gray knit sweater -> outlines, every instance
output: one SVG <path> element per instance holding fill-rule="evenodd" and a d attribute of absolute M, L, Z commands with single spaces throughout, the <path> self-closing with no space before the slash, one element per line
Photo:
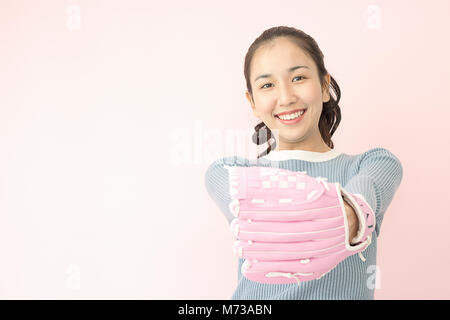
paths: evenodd
<path fill-rule="evenodd" d="M 234 219 L 227 205 L 231 200 L 229 193 L 228 178 L 228 170 L 223 166 L 274 166 L 294 171 L 306 171 L 308 175 L 315 177 L 326 177 L 328 182 L 338 182 L 348 192 L 362 195 L 374 211 L 376 216 L 376 226 L 371 245 L 363 252 L 366 262 L 362 261 L 357 254 L 350 256 L 337 265 L 333 270 L 320 279 L 296 284 L 263 284 L 249 280 L 242 276 L 241 269 L 244 259 L 239 258 L 237 288 L 230 299 L 239 300 L 281 299 L 285 300 L 328 299 L 338 300 L 347 299 L 374 299 L 374 291 L 377 287 L 376 278 L 377 268 L 376 264 L 377 242 L 384 215 L 393 197 L 401 182 L 403 174 L 402 166 L 398 158 L 389 151 L 383 148 L 374 148 L 366 152 L 356 155 L 349 155 L 333 149 L 324 153 L 299 150 L 273 150 L 267 155 L 257 160 L 250 160 L 235 156 L 219 159 L 210 164 L 205 175 L 205 184 L 207 191 L 229 223 Z"/>

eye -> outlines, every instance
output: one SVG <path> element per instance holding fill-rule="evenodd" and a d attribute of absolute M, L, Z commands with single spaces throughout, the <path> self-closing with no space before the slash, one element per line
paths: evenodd
<path fill-rule="evenodd" d="M 272 83 L 267 83 L 260 87 L 262 89 L 266 88 L 268 88 L 264 86 L 268 85 Z M 301 76 L 297 76 L 295 77 L 294 78 L 294 79 L 299 78 L 307 79 L 305 77 Z"/>
<path fill-rule="evenodd" d="M 300 78 L 307 79 L 305 77 L 301 76 L 297 76 L 293 79 Z"/>

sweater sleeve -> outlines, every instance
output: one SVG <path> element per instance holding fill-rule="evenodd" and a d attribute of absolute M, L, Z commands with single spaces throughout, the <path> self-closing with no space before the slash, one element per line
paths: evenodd
<path fill-rule="evenodd" d="M 224 166 L 249 166 L 249 160 L 235 156 L 233 157 L 228 157 L 217 160 L 210 164 L 205 174 L 205 186 L 209 195 L 214 201 L 224 215 L 228 222 L 230 224 L 234 217 L 230 211 L 229 204 L 231 201 L 231 197 L 229 193 L 229 176 L 228 171 Z"/>
<path fill-rule="evenodd" d="M 382 148 L 374 148 L 364 153 L 360 159 L 356 175 L 349 179 L 343 188 L 348 192 L 362 195 L 374 212 L 376 220 L 375 232 L 377 237 L 379 236 L 381 224 L 385 213 L 394 196 L 394 195 L 400 184 L 403 176 L 403 169 L 400 161 L 396 156 L 386 149 Z"/>

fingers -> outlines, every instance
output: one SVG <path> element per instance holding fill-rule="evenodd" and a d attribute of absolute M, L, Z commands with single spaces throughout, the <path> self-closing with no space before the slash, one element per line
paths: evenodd
<path fill-rule="evenodd" d="M 234 244 L 234 252 L 241 258 L 255 260 L 264 260 L 269 261 L 303 259 L 325 255 L 338 252 L 345 249 L 345 234 L 337 237 L 329 239 L 321 240 L 300 242 L 278 243 L 258 242 L 237 240 Z"/>
<path fill-rule="evenodd" d="M 269 207 L 254 209 L 248 209 L 249 205 L 242 201 L 239 202 L 239 210 L 234 214 L 235 216 L 245 220 L 251 219 L 252 220 L 277 221 L 289 222 L 294 221 L 304 221 L 324 219 L 329 219 L 335 217 L 342 216 L 342 209 L 339 205 L 333 204 L 325 205 L 321 208 L 314 207 L 310 204 L 310 209 L 307 204 L 300 205 L 298 204 L 290 205 L 283 205 L 271 208 Z"/>
<path fill-rule="evenodd" d="M 298 283 L 313 280 L 321 276 L 321 271 L 306 272 L 298 271 L 299 266 L 299 262 L 289 261 L 267 264 L 267 263 L 245 260 L 241 268 L 241 272 L 247 279 L 261 283 L 272 284 L 279 284 Z"/>
<path fill-rule="evenodd" d="M 266 242 L 287 242 L 306 241 L 341 236 L 344 232 L 345 226 L 343 222 L 343 216 L 317 221 L 303 221 L 299 222 L 295 221 L 289 222 L 265 221 L 249 221 L 237 218 L 233 220 L 230 226 L 231 230 L 236 237 L 241 240 L 246 240 Z"/>
<path fill-rule="evenodd" d="M 241 268 L 242 275 L 251 280 L 263 283 L 290 283 L 308 281 L 319 278 L 333 269 L 337 264 L 348 256 L 348 252 L 342 251 L 325 256 L 307 259 L 295 260 L 268 261 L 254 260 L 245 260 Z"/>

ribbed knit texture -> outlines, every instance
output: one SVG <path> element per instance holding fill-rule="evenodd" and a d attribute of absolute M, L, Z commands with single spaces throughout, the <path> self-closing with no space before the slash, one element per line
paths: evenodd
<path fill-rule="evenodd" d="M 237 287 L 231 298 L 233 300 L 258 300 L 262 299 L 301 300 L 327 300 L 374 299 L 375 270 L 377 249 L 377 242 L 384 215 L 402 179 L 403 171 L 400 160 L 385 148 L 375 148 L 358 155 L 348 155 L 344 153 L 330 160 L 319 162 L 313 162 L 295 159 L 272 161 L 262 158 L 251 161 L 238 156 L 224 158 L 214 161 L 208 168 L 205 175 L 205 185 L 208 192 L 226 218 L 229 224 L 234 218 L 228 207 L 231 198 L 229 194 L 228 171 L 223 166 L 272 166 L 295 171 L 305 171 L 312 177 L 326 177 L 328 182 L 338 182 L 348 192 L 362 195 L 374 211 L 376 216 L 376 226 L 370 246 L 362 253 L 367 261 L 363 262 L 356 253 L 345 259 L 321 279 L 304 282 L 299 286 L 295 283 L 289 284 L 263 284 L 249 280 L 242 276 L 241 269 L 244 259 L 239 258 Z"/>

